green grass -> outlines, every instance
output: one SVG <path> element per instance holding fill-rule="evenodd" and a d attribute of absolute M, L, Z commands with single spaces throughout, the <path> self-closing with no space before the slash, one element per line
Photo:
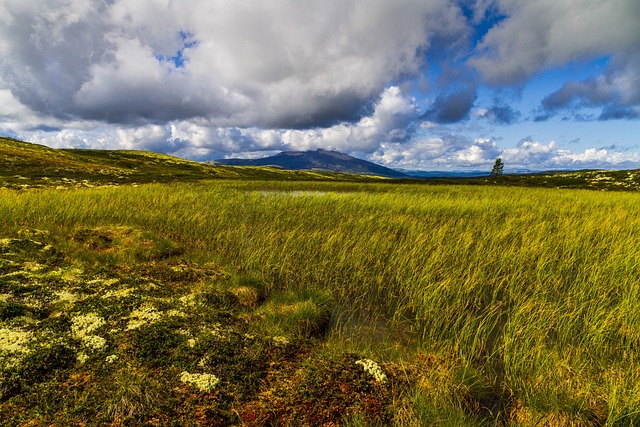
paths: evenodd
<path fill-rule="evenodd" d="M 22 189 L 33 188 L 83 188 L 101 186 L 116 186 L 126 184 L 135 184 L 197 181 L 205 179 L 226 179 L 241 180 L 264 179 L 271 180 L 352 181 L 373 182 L 382 180 L 382 178 L 323 172 L 301 171 L 289 171 L 265 167 L 242 167 L 216 166 L 151 152 L 122 150 L 53 149 L 43 146 L 6 138 L 0 137 L 0 188 Z"/>
<path fill-rule="evenodd" d="M 98 188 L 78 188 L 77 182 L 20 191 L 0 189 L 0 421 L 4 425 L 271 425 L 420 426 L 424 425 L 625 426 L 640 425 L 640 233 L 640 197 L 637 193 L 527 187 L 520 177 L 433 185 L 394 181 L 239 168 L 235 179 L 203 180 L 207 175 L 182 176 L 159 156 L 167 183 L 109 186 L 87 179 Z M 106 152 L 55 152 L 14 142 L 31 163 L 39 156 L 77 161 L 69 177 L 93 163 L 104 169 Z M 593 172 L 561 178 L 588 187 L 594 182 L 634 182 L 633 172 Z M 152 180 L 151 154 L 121 152 L 109 167 L 124 168 L 123 158 L 133 159 L 147 181 Z M 20 182 L 38 183 L 23 163 Z M 381 382 L 363 366 L 377 366 L 388 380 Z M 612 183 L 607 189 L 631 188 Z"/>
<path fill-rule="evenodd" d="M 247 419 L 262 420 L 269 402 L 279 402 L 282 419 L 312 425 L 320 419 L 360 423 L 363 417 L 345 407 L 338 415 L 315 415 L 293 408 L 295 395 L 272 395 L 277 388 L 291 391 L 286 384 L 340 382 L 344 351 L 380 361 L 399 378 L 378 398 L 388 410 L 385 420 L 400 425 L 490 424 L 500 422 L 516 425 L 628 425 L 639 422 L 640 368 L 637 355 L 640 326 L 639 306 L 640 202 L 638 194 L 500 187 L 295 182 L 291 183 L 210 181 L 196 184 L 171 184 L 59 191 L 2 192 L 0 226 L 7 239 L 26 229 L 44 230 L 63 258 L 44 257 L 37 252 L 48 246 L 26 247 L 23 257 L 6 256 L 1 282 L 6 305 L 8 313 L 29 313 L 3 321 L 20 332 L 34 328 L 13 319 L 42 318 L 51 324 L 67 302 L 57 301 L 51 293 L 66 291 L 84 296 L 73 304 L 71 314 L 96 313 L 124 329 L 125 318 L 152 300 L 154 313 L 181 309 L 179 297 L 194 294 L 209 302 L 197 316 L 231 328 L 228 351 L 209 367 L 222 377 L 255 369 L 250 389 L 225 388 L 229 404 L 210 409 L 229 424 L 240 407 Z M 186 323 L 171 317 L 138 336 L 119 332 L 104 336 L 110 349 L 124 342 L 121 360 L 132 364 L 142 378 L 160 368 L 175 377 L 205 354 L 186 350 L 188 337 L 206 340 L 217 339 L 189 326 L 190 336 L 179 332 Z M 272 336 L 308 340 L 274 356 L 261 340 L 249 359 L 232 348 L 246 346 L 244 332 L 267 341 Z M 83 273 L 64 273 L 44 287 L 29 288 L 25 267 L 39 260 L 56 263 L 43 269 L 76 268 Z M 131 294 L 105 304 L 103 286 L 90 277 L 116 278 L 121 289 L 134 288 Z M 266 299 L 243 306 L 232 290 L 253 285 Z M 82 372 L 82 366 L 69 367 L 63 363 L 46 381 L 60 380 L 61 372 Z M 91 382 L 109 382 L 110 376 L 94 366 Z M 72 352 L 81 352 L 83 343 L 66 342 L 62 332 L 58 336 Z M 333 397 L 317 394 L 309 397 L 332 406 Z M 256 362 L 275 357 L 276 371 Z M 174 409 L 164 409 L 165 418 L 178 417 Z M 174 408 L 175 400 L 163 400 L 162 407 Z M 221 360 L 235 361 L 226 368 Z M 316 374 L 311 367 L 325 367 Z"/>

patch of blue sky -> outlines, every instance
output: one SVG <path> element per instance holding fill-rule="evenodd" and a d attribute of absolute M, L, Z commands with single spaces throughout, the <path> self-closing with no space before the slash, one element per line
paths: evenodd
<path fill-rule="evenodd" d="M 188 61 L 188 58 L 185 53 L 186 50 L 191 49 L 197 46 L 199 42 L 194 38 L 194 34 L 189 32 L 181 31 L 177 33 L 182 45 L 177 51 L 174 55 L 170 56 L 166 55 L 155 55 L 156 59 L 160 62 L 170 64 L 176 69 L 183 69 Z"/>
<path fill-rule="evenodd" d="M 524 87 L 522 91 L 522 108 L 534 109 L 540 106 L 542 99 L 552 93 L 562 88 L 565 83 L 572 81 L 581 81 L 591 77 L 597 77 L 605 72 L 610 59 L 611 58 L 607 56 L 593 59 L 589 61 L 575 61 L 560 67 L 550 68 L 533 77 Z"/>
<path fill-rule="evenodd" d="M 473 35 L 471 39 L 473 49 L 469 49 L 469 53 L 473 52 L 476 46 L 481 43 L 487 33 L 493 28 L 499 26 L 501 22 L 507 18 L 507 16 L 499 13 L 492 13 L 494 10 L 485 11 L 485 15 L 481 17 L 474 16 L 474 10 L 468 5 L 462 4 L 462 12 L 469 22 L 474 23 L 473 28 Z"/>
<path fill-rule="evenodd" d="M 587 121 L 565 120 L 559 117 L 554 117 L 544 122 L 524 121 L 515 126 L 500 126 L 492 129 L 491 136 L 496 139 L 501 148 L 515 148 L 522 139 L 531 139 L 547 145 L 553 140 L 559 148 L 570 150 L 577 153 L 582 152 L 587 149 L 598 148 L 616 147 L 616 151 L 635 150 L 639 148 L 640 140 L 638 140 L 638 122 L 627 120 L 595 121 Z"/>

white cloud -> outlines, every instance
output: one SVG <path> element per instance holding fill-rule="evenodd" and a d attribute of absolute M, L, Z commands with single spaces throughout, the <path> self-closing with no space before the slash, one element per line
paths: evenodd
<path fill-rule="evenodd" d="M 547 68 L 564 66 L 568 62 L 612 55 L 627 56 L 637 52 L 637 47 L 640 43 L 640 32 L 637 27 L 640 17 L 640 3 L 636 0 L 601 1 L 587 0 L 574 0 L 570 1 L 546 0 L 527 1 L 513 0 L 495 0 L 494 6 L 507 17 L 499 24 L 490 29 L 478 47 L 478 51 L 470 61 L 490 83 L 505 85 L 524 82 L 530 77 Z"/>
<path fill-rule="evenodd" d="M 506 165 L 511 168 L 523 168 L 537 170 L 564 169 L 583 169 L 594 168 L 611 169 L 633 167 L 640 167 L 640 153 L 615 151 L 608 148 L 588 148 L 581 152 L 576 152 L 558 147 L 554 140 L 546 144 L 526 138 L 520 142 L 517 147 L 503 150 L 501 155 Z"/>
<path fill-rule="evenodd" d="M 97 0 L 3 0 L 0 10 L 0 67 L 3 76 L 0 89 L 10 90 L 22 103 L 35 111 L 62 119 L 79 118 L 125 124 L 207 118 L 214 126 L 291 128 L 329 126 L 337 122 L 357 120 L 364 106 L 390 82 L 419 74 L 432 39 L 437 34 L 462 34 L 468 27 L 457 7 L 444 0 L 423 1 L 417 0 L 293 1 L 268 2 L 258 1 L 238 2 L 195 0 L 188 3 L 116 0 L 108 2 Z"/>
<path fill-rule="evenodd" d="M 478 97 L 486 96 L 477 75 L 469 74 L 462 63 L 466 57 L 486 82 L 498 85 L 521 84 L 536 73 L 574 61 L 611 57 L 606 72 L 587 80 L 570 82 L 548 97 L 547 111 L 585 105 L 602 109 L 601 119 L 640 118 L 639 2 L 635 0 L 602 1 L 584 0 L 478 0 L 474 2 L 447 0 L 300 0 L 258 1 L 194 0 L 188 3 L 162 0 L 0 0 L 0 132 L 55 147 L 123 148 L 160 151 L 194 159 L 213 159 L 227 156 L 271 154 L 280 150 L 333 149 L 378 161 L 389 166 L 422 169 L 485 168 L 502 154 L 508 166 L 540 169 L 576 165 L 616 165 L 637 161 L 634 155 L 609 149 L 589 149 L 577 154 L 548 143 L 527 140 L 514 148 L 502 149 L 486 127 L 520 123 L 522 114 L 507 104 L 477 100 L 482 107 L 463 125 L 458 120 L 468 118 Z M 475 51 L 463 51 L 473 45 L 471 25 L 503 13 L 505 18 L 490 29 Z M 433 65 L 441 66 L 438 83 L 426 72 Z M 473 14 L 468 20 L 461 13 L 462 2 Z M 411 84 L 422 77 L 422 86 Z"/>

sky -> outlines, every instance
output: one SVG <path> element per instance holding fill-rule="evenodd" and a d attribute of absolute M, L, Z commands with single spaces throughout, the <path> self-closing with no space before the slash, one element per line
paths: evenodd
<path fill-rule="evenodd" d="M 640 168 L 640 1 L 632 0 L 149 0 L 0 0 L 0 135 L 58 148 L 132 149 L 156 151 L 198 161 L 233 157 L 258 158 L 289 150 L 337 150 L 393 168 L 412 170 L 489 170 L 498 156 L 504 161 L 505 171 L 596 168 L 613 169 Z"/>

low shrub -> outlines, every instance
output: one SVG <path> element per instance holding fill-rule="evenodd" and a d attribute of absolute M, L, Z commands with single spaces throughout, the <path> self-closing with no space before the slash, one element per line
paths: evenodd
<path fill-rule="evenodd" d="M 75 364 L 76 356 L 74 350 L 65 344 L 54 344 L 50 346 L 43 346 L 32 350 L 17 366 L 5 373 L 0 386 L 0 400 L 4 400 L 19 393 L 37 383 L 43 382 L 54 376 L 57 372 L 71 367 Z"/>
<path fill-rule="evenodd" d="M 171 364 L 171 360 L 177 348 L 187 339 L 178 332 L 180 326 L 179 323 L 172 319 L 163 319 L 154 323 L 143 325 L 133 331 L 132 343 L 135 356 L 142 362 L 150 364 L 152 366 L 167 366 Z"/>

